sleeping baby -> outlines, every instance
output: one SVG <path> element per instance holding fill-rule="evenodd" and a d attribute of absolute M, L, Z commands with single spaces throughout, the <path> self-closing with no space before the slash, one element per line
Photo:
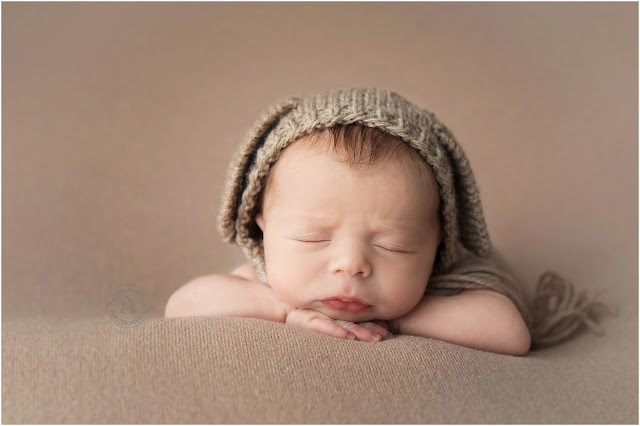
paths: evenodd
<path fill-rule="evenodd" d="M 342 339 L 377 342 L 399 335 L 423 336 L 483 350 L 514 355 L 526 355 L 531 345 L 531 319 L 516 282 L 489 259 L 491 248 L 476 184 L 468 161 L 452 134 L 432 113 L 418 107 L 393 92 L 375 89 L 330 90 L 305 99 L 289 98 L 271 108 L 255 125 L 230 169 L 218 225 L 225 239 L 242 247 L 250 262 L 227 274 L 197 277 L 176 291 L 167 302 L 165 317 L 213 315 L 251 317 L 286 323 Z"/>

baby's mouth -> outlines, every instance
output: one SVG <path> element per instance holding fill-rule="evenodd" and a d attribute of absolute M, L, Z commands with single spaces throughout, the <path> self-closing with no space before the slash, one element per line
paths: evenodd
<path fill-rule="evenodd" d="M 357 299 L 353 298 L 332 298 L 330 299 L 326 299 L 321 301 L 323 305 L 332 309 L 354 312 L 360 312 L 367 311 L 373 307 Z"/>

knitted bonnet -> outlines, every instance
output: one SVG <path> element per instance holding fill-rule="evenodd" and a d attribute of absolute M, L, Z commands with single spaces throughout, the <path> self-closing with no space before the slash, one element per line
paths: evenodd
<path fill-rule="evenodd" d="M 512 300 L 531 329 L 531 318 L 518 286 L 512 278 L 489 261 L 491 246 L 477 187 L 469 162 L 452 134 L 433 113 L 417 106 L 392 91 L 369 88 L 352 88 L 326 91 L 307 98 L 290 97 L 269 108 L 251 129 L 230 167 L 218 222 L 220 232 L 226 242 L 238 244 L 253 264 L 261 281 L 268 283 L 265 271 L 262 232 L 254 220 L 261 207 L 262 195 L 271 170 L 285 148 L 298 139 L 314 131 L 341 125 L 358 124 L 374 128 L 400 139 L 415 149 L 432 169 L 440 194 L 440 214 L 442 221 L 443 239 L 439 247 L 433 274 L 427 286 L 427 294 L 454 294 L 465 289 L 492 289 L 505 295 Z"/>

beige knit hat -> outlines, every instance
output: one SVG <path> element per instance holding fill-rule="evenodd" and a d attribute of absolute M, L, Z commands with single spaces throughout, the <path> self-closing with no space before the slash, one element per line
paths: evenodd
<path fill-rule="evenodd" d="M 438 258 L 440 263 L 435 270 L 444 271 L 459 258 L 458 241 L 471 252 L 482 257 L 489 256 L 491 247 L 475 181 L 466 157 L 450 132 L 431 112 L 419 108 L 393 92 L 375 89 L 350 89 L 328 91 L 307 99 L 290 98 L 273 107 L 256 124 L 238 157 L 232 165 L 219 222 L 222 235 L 227 242 L 235 242 L 240 245 L 259 271 L 264 271 L 264 258 L 261 232 L 255 222 L 255 216 L 260 210 L 261 194 L 265 186 L 271 169 L 285 148 L 297 139 L 317 129 L 357 123 L 376 128 L 403 140 L 418 151 L 433 170 L 440 192 L 444 237 Z"/>
<path fill-rule="evenodd" d="M 272 107 L 256 122 L 230 167 L 219 219 L 219 229 L 226 242 L 238 244 L 253 264 L 261 281 L 268 283 L 265 271 L 262 232 L 254 220 L 261 208 L 262 194 L 270 172 L 285 148 L 301 137 L 315 130 L 356 123 L 375 128 L 401 139 L 419 152 L 431 168 L 439 187 L 442 224 L 444 238 L 439 248 L 433 274 L 427 287 L 427 294 L 454 294 L 465 289 L 489 288 L 507 296 L 515 303 L 531 330 L 530 315 L 519 288 L 511 277 L 488 260 L 491 253 L 491 245 L 475 180 L 468 160 L 452 134 L 432 113 L 413 104 L 394 92 L 370 88 L 353 88 L 326 91 L 307 98 L 288 98 Z"/>

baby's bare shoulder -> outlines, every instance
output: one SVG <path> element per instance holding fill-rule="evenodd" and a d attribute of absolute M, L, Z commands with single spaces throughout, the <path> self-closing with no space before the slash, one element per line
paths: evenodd
<path fill-rule="evenodd" d="M 251 281 L 259 281 L 255 268 L 249 263 L 246 263 L 233 270 L 231 274 L 236 275 L 242 277 Z"/>

